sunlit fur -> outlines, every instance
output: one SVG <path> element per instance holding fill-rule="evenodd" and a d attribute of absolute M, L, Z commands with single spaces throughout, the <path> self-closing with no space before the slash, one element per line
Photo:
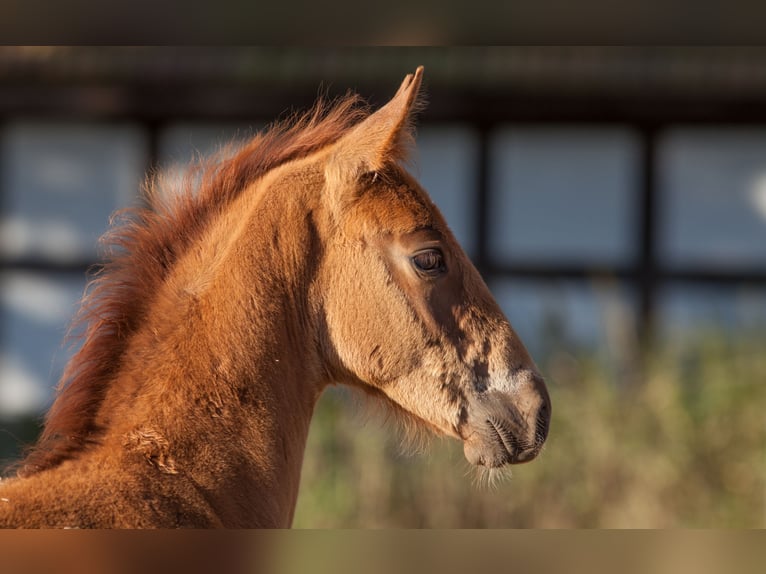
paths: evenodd
<path fill-rule="evenodd" d="M 437 208 L 402 165 L 413 142 L 411 126 L 423 68 L 406 78 L 390 102 L 372 114 L 351 94 L 332 105 L 321 102 L 305 115 L 272 127 L 237 150 L 228 150 L 196 167 L 185 179 L 153 177 L 147 187 L 146 205 L 119 215 L 107 237 L 107 261 L 88 287 L 77 322 L 82 346 L 66 368 L 39 442 L 17 466 L 17 476 L 0 482 L 0 527 L 286 527 L 292 523 L 309 425 L 317 399 L 329 384 L 348 384 L 389 406 L 408 436 L 429 431 L 462 440 L 468 462 L 493 468 L 534 459 L 547 435 L 550 403 L 540 375 L 477 272 L 458 245 Z M 428 277 L 413 267 L 413 252 L 438 248 L 446 264 Z"/>
<path fill-rule="evenodd" d="M 376 394 L 374 395 L 357 388 L 350 388 L 351 392 L 347 395 L 357 424 L 381 426 L 392 429 L 397 440 L 399 453 L 404 456 L 426 455 L 428 450 L 435 435 L 432 429 L 422 424 L 409 413 L 391 401 Z"/>

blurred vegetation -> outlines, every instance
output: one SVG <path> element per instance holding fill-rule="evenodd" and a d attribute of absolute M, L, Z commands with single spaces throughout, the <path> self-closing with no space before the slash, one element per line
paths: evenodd
<path fill-rule="evenodd" d="M 465 461 L 458 441 L 435 438 L 423 454 L 402 455 L 397 433 L 390 424 L 359 417 L 357 400 L 344 388 L 330 388 L 321 399 L 310 430 L 294 527 L 322 528 L 387 527 L 426 528 L 544 528 L 548 527 L 615 528 L 763 528 L 766 522 L 766 335 L 746 337 L 739 334 L 735 339 L 718 334 L 701 335 L 694 344 L 664 345 L 641 361 L 628 355 L 616 359 L 584 352 L 554 352 L 539 364 L 547 379 L 553 403 L 553 420 L 547 445 L 538 459 L 487 479 Z M 33 441 L 38 429 L 39 416 L 17 421 L 0 421 L 0 459 L 4 463 L 16 458 L 22 445 Z"/>
<path fill-rule="evenodd" d="M 492 485 L 464 460 L 461 445 L 455 440 L 436 439 L 426 453 L 407 457 L 400 453 L 395 433 L 375 421 L 365 422 L 354 416 L 347 391 L 331 388 L 321 399 L 310 433 L 294 527 L 520 528 L 575 527 L 586 528 L 758 528 L 766 525 L 766 336 L 728 338 L 707 333 L 692 344 L 667 345 L 650 353 L 644 362 L 626 358 L 610 363 L 601 357 L 555 352 L 539 366 L 547 377 L 553 405 L 553 420 L 546 448 L 534 462 L 513 468 Z"/>

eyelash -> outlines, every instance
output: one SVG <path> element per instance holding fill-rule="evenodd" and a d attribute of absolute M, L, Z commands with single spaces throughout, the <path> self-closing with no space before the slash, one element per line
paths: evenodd
<path fill-rule="evenodd" d="M 419 273 L 434 276 L 443 273 L 446 269 L 445 267 L 443 254 L 437 249 L 427 249 L 413 255 L 411 259 L 414 266 Z"/>

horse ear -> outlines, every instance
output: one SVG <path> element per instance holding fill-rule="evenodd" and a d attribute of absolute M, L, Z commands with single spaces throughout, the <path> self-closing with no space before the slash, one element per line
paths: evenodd
<path fill-rule="evenodd" d="M 412 126 L 409 121 L 418 104 L 418 93 L 421 83 L 424 68 L 420 65 L 414 73 L 406 76 L 397 92 L 388 103 L 361 122 L 340 139 L 333 147 L 325 171 L 328 184 L 331 188 L 339 189 L 346 188 L 362 174 L 378 171 L 388 163 L 406 159 L 413 142 Z"/>

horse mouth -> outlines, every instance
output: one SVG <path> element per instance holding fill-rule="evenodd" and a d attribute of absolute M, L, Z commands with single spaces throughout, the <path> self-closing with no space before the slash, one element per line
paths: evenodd
<path fill-rule="evenodd" d="M 535 458 L 539 452 L 542 446 L 541 441 L 536 441 L 530 445 L 526 441 L 518 439 L 515 434 L 511 431 L 503 421 L 492 418 L 486 419 L 488 429 L 490 432 L 493 444 L 496 448 L 492 456 L 483 459 L 480 464 L 493 468 L 501 467 L 507 464 L 519 464 L 528 462 Z"/>
<path fill-rule="evenodd" d="M 518 449 L 517 443 L 515 438 L 502 424 L 502 423 L 491 418 L 488 418 L 486 422 L 488 423 L 489 427 L 494 433 L 493 438 L 498 446 L 502 447 L 509 458 L 513 458 L 515 453 Z"/>
<path fill-rule="evenodd" d="M 468 461 L 472 464 L 489 468 L 498 468 L 506 465 L 527 463 L 537 457 L 546 441 L 549 428 L 549 407 L 543 405 L 536 414 L 535 422 L 531 424 L 514 410 L 498 413 L 487 413 L 473 425 L 469 425 L 470 430 L 463 438 L 464 453 Z"/>
<path fill-rule="evenodd" d="M 518 443 L 516 439 L 513 435 L 501 422 L 491 418 L 487 418 L 486 422 L 495 446 L 499 447 L 499 456 L 494 456 L 489 460 L 483 460 L 484 466 L 497 467 L 513 463 L 519 450 Z"/>

